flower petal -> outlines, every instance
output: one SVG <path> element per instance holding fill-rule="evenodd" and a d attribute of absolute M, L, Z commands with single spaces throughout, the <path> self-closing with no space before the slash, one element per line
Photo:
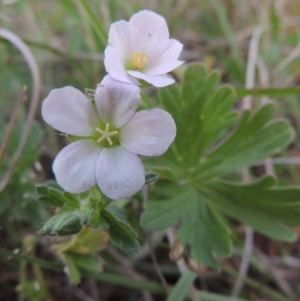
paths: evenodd
<path fill-rule="evenodd" d="M 64 189 L 72 193 L 79 193 L 84 191 L 92 187 L 96 182 L 96 163 L 98 159 L 101 149 L 95 141 L 91 140 L 79 140 L 68 145 L 60 151 L 53 163 L 53 170 L 55 174 L 58 184 Z"/>
<path fill-rule="evenodd" d="M 138 28 L 139 30 L 139 35 L 137 43 L 137 47 L 136 51 L 148 51 L 148 59 L 151 61 L 160 55 L 165 47 L 167 42 L 169 38 L 169 32 L 167 24 L 164 18 L 154 12 L 147 10 L 143 10 L 133 15 L 129 21 L 129 24 Z"/>
<path fill-rule="evenodd" d="M 73 135 L 80 136 L 89 136 L 93 133 L 94 129 L 99 123 L 99 118 L 91 102 L 82 92 L 75 88 L 68 86 L 58 89 L 52 90 L 42 104 L 42 115 L 45 121 L 54 128 L 62 132 Z"/>
<path fill-rule="evenodd" d="M 132 55 L 135 50 L 136 52 L 136 46 L 138 39 L 138 28 L 129 24 L 129 23 L 123 20 L 111 24 L 113 25 L 110 26 L 108 43 L 116 50 L 118 54 L 122 59 L 123 63 L 125 63 Z"/>
<path fill-rule="evenodd" d="M 95 95 L 95 103 L 102 122 L 107 123 L 111 123 L 118 128 L 124 125 L 134 114 L 139 104 L 140 100 L 140 89 L 138 86 L 130 84 L 122 83 L 113 79 L 110 75 L 103 80 L 104 86 L 98 85 Z"/>
<path fill-rule="evenodd" d="M 104 63 L 106 71 L 115 79 L 125 83 L 139 85 L 139 82 L 133 78 L 129 76 L 128 75 L 125 70 L 125 63 L 123 63 L 122 58 L 115 48 L 114 47 L 110 45 L 106 47 L 105 52 L 105 56 Z"/>
<path fill-rule="evenodd" d="M 164 87 L 172 84 L 176 81 L 175 80 L 167 75 L 164 74 L 160 75 L 150 75 L 142 73 L 138 71 L 132 71 L 130 70 L 126 72 L 129 74 L 129 75 L 138 79 L 142 79 L 154 86 L 157 87 Z"/>
<path fill-rule="evenodd" d="M 175 69 L 180 65 L 184 62 L 183 61 L 179 61 L 177 60 L 182 50 L 183 46 L 179 41 L 172 39 L 170 39 L 167 43 L 166 49 L 163 52 L 157 59 L 153 61 L 148 63 L 145 72 L 148 75 L 153 75 L 164 74 L 169 72 Z"/>
<path fill-rule="evenodd" d="M 138 156 L 128 151 L 120 146 L 115 147 L 105 148 L 101 153 L 97 162 L 96 172 L 97 182 L 102 192 L 110 198 L 113 199 L 117 199 L 131 196 L 141 189 L 145 182 L 144 168 Z"/>
<path fill-rule="evenodd" d="M 120 142 L 122 146 L 131 152 L 141 155 L 152 156 L 158 156 L 165 152 L 173 141 L 176 135 L 176 126 L 173 119 L 170 114 L 163 110 L 159 109 L 153 109 L 149 110 L 145 110 L 137 112 L 126 125 L 122 128 L 120 136 Z"/>

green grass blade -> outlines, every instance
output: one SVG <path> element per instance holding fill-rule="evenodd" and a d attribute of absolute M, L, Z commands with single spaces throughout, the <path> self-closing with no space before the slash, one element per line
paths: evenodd
<path fill-rule="evenodd" d="M 202 301 L 247 301 L 249 300 L 228 296 L 223 296 L 223 295 L 206 292 L 200 292 L 199 295 L 200 296 Z"/>
<path fill-rule="evenodd" d="M 243 66 L 243 60 L 240 49 L 239 48 L 236 39 L 235 34 L 232 29 L 231 25 L 228 19 L 226 9 L 222 1 L 218 0 L 212 0 L 211 2 L 215 9 L 218 19 L 220 23 L 220 27 L 222 28 L 224 36 L 228 38 L 232 52 L 232 54 L 237 61 L 238 61 L 240 66 Z"/>
<path fill-rule="evenodd" d="M 259 96 L 268 96 L 273 97 L 280 96 L 291 95 L 300 94 L 300 88 L 298 85 L 298 87 L 278 88 L 255 89 L 237 89 L 237 94 L 240 98 L 248 95 Z"/>
<path fill-rule="evenodd" d="M 88 4 L 86 0 L 79 0 L 80 3 L 82 7 L 86 13 L 89 18 L 89 20 L 96 33 L 100 40 L 104 48 L 107 43 L 107 39 L 108 39 L 107 35 L 106 30 L 101 23 Z"/>
<path fill-rule="evenodd" d="M 82 276 L 93 278 L 97 280 L 109 283 L 126 287 L 138 290 L 146 290 L 153 293 L 164 293 L 165 291 L 162 285 L 152 281 L 144 280 L 139 280 L 131 279 L 127 277 L 108 272 L 93 272 L 81 271 Z M 23 260 L 29 262 L 33 264 L 37 264 L 42 267 L 48 269 L 61 272 L 64 270 L 64 266 L 58 263 L 55 263 L 24 254 L 14 253 L 6 249 L 0 248 L 0 257 L 10 257 L 19 260 Z"/>
<path fill-rule="evenodd" d="M 188 271 L 184 274 L 183 274 L 177 282 L 175 286 L 172 290 L 167 300 L 168 301 L 183 301 L 185 298 L 191 285 L 197 276 L 196 274 L 190 271 Z"/>

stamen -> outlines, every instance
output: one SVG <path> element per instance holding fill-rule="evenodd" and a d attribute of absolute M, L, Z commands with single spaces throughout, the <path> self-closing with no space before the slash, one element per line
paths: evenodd
<path fill-rule="evenodd" d="M 148 54 L 147 52 L 135 51 L 131 57 L 132 66 L 140 69 L 144 67 L 147 63 L 148 62 L 147 58 Z"/>
<path fill-rule="evenodd" d="M 116 131 L 109 132 L 109 123 L 106 123 L 105 130 L 102 130 L 98 128 L 96 128 L 96 131 L 100 132 L 102 136 L 96 141 L 99 143 L 103 140 L 106 139 L 108 141 L 109 145 L 113 145 L 113 143 L 111 139 L 111 136 L 119 134 L 118 133 L 118 131 L 114 130 Z"/>

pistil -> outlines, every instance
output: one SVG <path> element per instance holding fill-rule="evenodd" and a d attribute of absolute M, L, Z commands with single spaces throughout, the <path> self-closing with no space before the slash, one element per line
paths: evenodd
<path fill-rule="evenodd" d="M 105 139 L 108 141 L 109 145 L 113 145 L 113 143 L 111 137 L 118 134 L 118 132 L 117 130 L 113 131 L 110 132 L 109 129 L 109 123 L 106 123 L 105 129 L 103 130 L 102 130 L 98 128 L 96 128 L 96 132 L 97 130 L 102 136 L 96 141 L 99 143 Z"/>

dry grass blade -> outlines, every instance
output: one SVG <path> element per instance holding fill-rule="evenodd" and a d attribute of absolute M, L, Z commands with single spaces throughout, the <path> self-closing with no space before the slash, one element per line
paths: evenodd
<path fill-rule="evenodd" d="M 30 70 L 33 81 L 33 85 L 31 101 L 27 117 L 27 121 L 21 138 L 17 149 L 15 153 L 10 161 L 10 165 L 8 169 L 5 173 L 0 183 L 0 192 L 4 189 L 12 175 L 15 167 L 21 155 L 24 148 L 31 129 L 35 114 L 38 107 L 39 101 L 39 97 L 41 89 L 41 84 L 40 73 L 38 65 L 34 56 L 28 46 L 16 35 L 12 32 L 3 28 L 0 28 L 0 37 L 6 39 L 16 47 L 21 53 L 28 65 Z"/>

